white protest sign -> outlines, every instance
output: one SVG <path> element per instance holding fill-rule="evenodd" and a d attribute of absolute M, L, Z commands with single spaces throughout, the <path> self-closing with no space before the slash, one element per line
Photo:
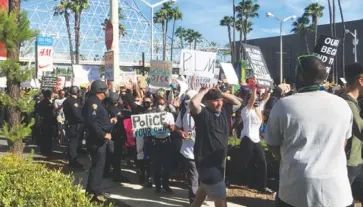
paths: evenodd
<path fill-rule="evenodd" d="M 205 77 L 195 76 L 187 76 L 188 87 L 189 86 L 191 86 L 195 90 L 199 91 L 202 86 L 202 85 L 206 85 L 208 87 L 213 87 L 217 85 L 218 83 L 218 79 Z M 193 83 L 193 79 L 194 79 L 194 83 Z"/>
<path fill-rule="evenodd" d="M 153 87 L 168 89 L 170 88 L 170 84 L 172 83 L 172 62 L 166 61 L 151 60 L 150 63 L 150 70 L 148 76 L 150 81 L 150 85 Z"/>
<path fill-rule="evenodd" d="M 187 75 L 191 76 L 195 75 L 203 77 L 214 77 L 219 71 L 220 70 L 216 70 L 216 53 L 210 52 L 204 52 L 200 51 L 188 50 L 183 49 L 181 53 L 180 62 L 180 69 L 179 73 L 182 75 Z"/>
<path fill-rule="evenodd" d="M 131 81 L 132 83 L 136 83 L 137 81 L 137 76 L 136 71 L 132 71 L 124 72 L 126 71 L 121 71 L 120 74 L 120 79 L 119 81 L 120 85 L 127 85 Z"/>
<path fill-rule="evenodd" d="M 105 52 L 104 55 L 105 69 L 104 71 L 105 79 L 110 81 L 114 81 L 114 70 L 113 72 L 114 52 L 112 51 L 107 51 L 109 52 Z"/>
<path fill-rule="evenodd" d="M 164 123 L 166 122 L 166 113 L 147 113 L 149 114 L 145 114 L 133 115 L 131 117 L 132 123 L 132 127 L 134 130 L 134 137 L 141 137 L 154 136 L 158 134 L 164 134 L 169 130 L 164 127 Z"/>
<path fill-rule="evenodd" d="M 96 80 L 100 80 L 100 74 L 98 66 L 93 66 L 77 65 L 73 65 L 74 81 L 73 85 L 78 86 L 79 86 L 82 84 L 88 84 Z"/>
<path fill-rule="evenodd" d="M 228 83 L 228 84 L 237 85 L 239 84 L 238 78 L 236 73 L 234 69 L 232 64 L 230 63 L 220 63 L 221 66 L 223 70 Z"/>

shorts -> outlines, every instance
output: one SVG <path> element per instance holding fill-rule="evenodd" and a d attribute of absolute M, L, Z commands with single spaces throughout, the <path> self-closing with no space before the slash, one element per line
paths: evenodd
<path fill-rule="evenodd" d="M 221 182 L 214 184 L 208 184 L 208 185 L 201 182 L 200 184 L 200 188 L 202 188 L 207 195 L 209 200 L 214 201 L 224 199 L 227 197 L 226 190 L 226 186 L 224 181 L 221 181 Z"/>

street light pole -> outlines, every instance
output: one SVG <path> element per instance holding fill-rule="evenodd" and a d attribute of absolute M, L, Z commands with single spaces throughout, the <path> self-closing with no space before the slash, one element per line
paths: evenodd
<path fill-rule="evenodd" d="M 296 17 L 295 15 L 290 16 L 284 19 L 281 19 L 275 16 L 270 12 L 267 12 L 267 17 L 269 17 L 274 18 L 280 22 L 280 83 L 284 82 L 283 81 L 283 36 L 282 38 L 283 32 L 283 23 L 289 20 L 295 21 Z"/>
<path fill-rule="evenodd" d="M 354 38 L 353 40 L 354 50 L 354 54 L 355 62 L 358 62 L 357 57 L 357 46 L 359 43 L 359 39 L 357 37 L 357 30 L 355 29 L 353 34 L 350 30 L 346 29 L 345 32 L 346 34 L 350 33 Z"/>

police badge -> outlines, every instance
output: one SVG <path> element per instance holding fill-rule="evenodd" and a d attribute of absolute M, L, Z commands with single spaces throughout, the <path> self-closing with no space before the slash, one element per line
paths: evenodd
<path fill-rule="evenodd" d="M 98 108 L 97 104 L 93 104 L 92 107 L 94 110 L 97 110 L 97 106 Z"/>

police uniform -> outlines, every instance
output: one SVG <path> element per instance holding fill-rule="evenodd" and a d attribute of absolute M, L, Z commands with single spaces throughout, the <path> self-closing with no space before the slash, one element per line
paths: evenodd
<path fill-rule="evenodd" d="M 86 192 L 94 195 L 94 198 L 102 194 L 101 187 L 103 176 L 105 166 L 106 156 L 107 143 L 105 139 L 106 134 L 111 132 L 112 126 L 108 113 L 101 100 L 95 95 L 91 95 L 87 99 L 83 108 L 83 113 L 85 125 L 89 132 L 89 136 L 87 138 L 87 144 L 88 148 L 91 158 L 92 164 L 89 171 L 88 183 L 87 185 Z M 107 86 L 101 81 L 92 82 L 91 90 L 95 93 L 99 93 L 107 90 Z M 96 85 L 94 88 L 92 86 Z"/>
<path fill-rule="evenodd" d="M 53 124 L 55 124 L 55 118 L 53 114 L 53 105 L 49 97 L 46 97 L 38 103 L 38 111 L 41 121 L 41 138 L 39 143 L 40 147 L 40 150 L 42 154 L 48 155 L 52 153 L 52 142 L 53 128 Z M 47 93 L 49 91 L 47 91 L 43 93 Z"/>
<path fill-rule="evenodd" d="M 82 167 L 78 161 L 77 160 L 78 152 L 77 154 L 77 149 L 79 144 L 79 140 L 82 136 L 84 125 L 83 126 L 84 120 L 82 114 L 81 106 L 79 101 L 76 97 L 71 96 L 65 100 L 63 104 L 63 111 L 65 115 L 65 117 L 67 121 L 66 131 L 70 142 L 69 143 L 68 151 L 69 155 L 69 165 L 76 167 Z"/>

